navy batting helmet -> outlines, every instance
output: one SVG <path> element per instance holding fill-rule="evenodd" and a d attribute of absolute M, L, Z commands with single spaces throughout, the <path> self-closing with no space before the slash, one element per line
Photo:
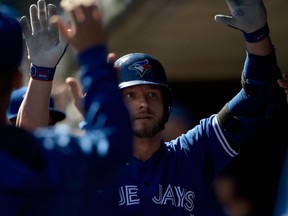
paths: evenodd
<path fill-rule="evenodd" d="M 118 80 L 119 78 L 119 88 L 121 89 L 137 85 L 154 85 L 158 86 L 162 90 L 164 98 L 164 103 L 165 108 L 167 108 L 164 112 L 165 122 L 167 121 L 169 116 L 172 105 L 172 97 L 171 90 L 168 85 L 166 75 L 164 68 L 160 62 L 154 57 L 150 55 L 143 53 L 132 53 L 125 55 L 118 59 L 114 64 L 117 69 L 119 73 Z"/>

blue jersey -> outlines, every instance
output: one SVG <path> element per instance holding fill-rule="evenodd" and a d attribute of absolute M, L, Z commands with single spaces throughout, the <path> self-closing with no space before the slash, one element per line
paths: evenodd
<path fill-rule="evenodd" d="M 161 147 L 151 158 L 144 162 L 136 158 L 132 158 L 125 171 L 119 189 L 119 209 L 120 215 L 207 215 L 213 204 L 208 195 L 211 191 L 211 184 L 216 173 L 225 166 L 227 162 L 237 154 L 229 145 L 222 133 L 216 118 L 214 114 L 210 118 L 201 120 L 200 124 L 191 130 L 176 139 L 166 143 L 162 142 Z"/>
<path fill-rule="evenodd" d="M 59 126 L 37 130 L 33 135 L 21 129 L 12 127 L 0 128 L 0 216 L 7 216 L 19 215 L 24 216 L 62 215 L 77 216 L 96 214 L 97 210 L 91 200 L 97 197 L 102 186 L 109 182 L 108 176 L 118 170 L 131 155 L 132 145 L 132 133 L 129 115 L 123 101 L 121 92 L 118 88 L 116 74 L 112 65 L 106 63 L 107 54 L 105 46 L 97 46 L 85 51 L 77 57 L 82 68 L 81 78 L 84 89 L 87 93 L 84 102 L 86 126 L 86 132 L 80 136 L 75 133 L 65 126 Z M 119 140 L 123 141 L 120 146 Z"/>
<path fill-rule="evenodd" d="M 110 210 L 115 206 L 116 215 L 138 215 L 158 215 L 186 215 L 188 216 L 225 215 L 212 197 L 212 182 L 217 173 L 224 168 L 227 163 L 240 152 L 239 148 L 241 144 L 246 143 L 261 123 L 272 116 L 277 112 L 277 108 L 273 106 L 279 92 L 270 90 L 280 76 L 279 69 L 276 62 L 275 53 L 265 57 L 252 55 L 248 53 L 243 73 L 243 89 L 226 105 L 224 110 L 230 114 L 223 119 L 223 113 L 216 114 L 200 121 L 199 125 L 182 135 L 176 139 L 169 142 L 162 142 L 160 148 L 155 154 L 145 161 L 142 161 L 134 157 L 127 163 L 125 168 L 119 179 L 119 184 L 114 189 L 114 194 L 110 187 L 111 196 L 118 202 L 113 206 L 107 206 L 106 210 Z"/>

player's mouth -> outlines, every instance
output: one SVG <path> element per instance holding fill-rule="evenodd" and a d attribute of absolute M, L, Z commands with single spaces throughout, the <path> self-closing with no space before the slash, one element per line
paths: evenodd
<path fill-rule="evenodd" d="M 142 114 L 134 116 L 134 120 L 149 120 L 153 119 L 153 116 L 148 114 Z"/>

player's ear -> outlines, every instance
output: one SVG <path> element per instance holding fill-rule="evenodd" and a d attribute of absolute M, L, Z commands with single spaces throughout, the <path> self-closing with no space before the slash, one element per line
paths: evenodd
<path fill-rule="evenodd" d="M 13 88 L 16 89 L 21 87 L 22 86 L 23 76 L 22 71 L 20 71 L 19 68 L 15 74 L 13 82 Z"/>

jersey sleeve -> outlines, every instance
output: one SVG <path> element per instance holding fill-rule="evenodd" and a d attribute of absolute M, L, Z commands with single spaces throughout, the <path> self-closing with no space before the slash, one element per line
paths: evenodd
<path fill-rule="evenodd" d="M 71 150 L 65 150 L 66 154 L 68 151 L 71 155 L 76 154 L 90 155 L 92 154 L 99 159 L 98 167 L 101 164 L 104 170 L 108 170 L 121 164 L 132 155 L 132 129 L 129 114 L 124 102 L 123 97 L 119 88 L 115 71 L 112 64 L 107 64 L 107 51 L 105 46 L 95 46 L 78 55 L 78 60 L 81 66 L 81 80 L 85 97 L 83 103 L 86 126 L 86 130 L 80 137 L 69 138 L 71 132 L 66 127 L 55 130 L 51 129 L 47 132 L 43 132 L 43 137 L 49 135 L 45 142 L 53 144 L 44 146 L 52 149 L 57 147 L 61 153 L 64 147 Z M 76 147 L 69 147 L 70 144 L 78 146 Z M 96 166 L 96 164 L 90 164 L 88 166 Z"/>
<path fill-rule="evenodd" d="M 188 167 L 192 167 L 196 166 L 198 171 L 200 171 L 199 175 L 200 174 L 207 180 L 211 182 L 214 177 L 233 157 L 237 156 L 239 152 L 231 147 L 228 141 L 224 135 L 217 120 L 216 115 L 213 115 L 208 118 L 201 120 L 199 124 L 185 134 L 170 142 L 166 143 L 179 157 L 182 161 L 186 161 Z"/>
<path fill-rule="evenodd" d="M 89 199 L 101 192 L 101 186 L 109 184 L 111 180 L 110 176 L 118 171 L 131 156 L 132 152 L 132 129 L 129 114 L 124 103 L 123 98 L 117 83 L 116 73 L 112 65 L 106 62 L 107 53 L 105 46 L 96 46 L 86 51 L 77 57 L 81 67 L 81 78 L 83 89 L 86 95 L 83 104 L 85 112 L 86 130 L 81 132 L 81 134 L 74 134 L 68 126 L 61 125 L 49 128 L 36 130 L 35 135 L 43 147 L 43 153 L 45 168 L 45 175 L 47 180 L 51 185 L 51 194 L 46 194 L 55 197 L 55 202 L 51 201 L 51 207 L 55 205 L 57 200 L 59 208 L 57 214 L 61 216 L 61 209 L 64 216 L 67 212 L 67 208 L 71 209 L 71 214 L 76 211 L 85 206 L 87 209 L 80 209 L 87 211 L 94 206 L 90 203 Z"/>
<path fill-rule="evenodd" d="M 217 118 L 225 137 L 229 140 L 230 144 L 234 148 L 239 148 L 240 145 L 248 141 L 260 126 L 266 121 L 275 117 L 279 112 L 281 105 L 285 99 L 285 93 L 277 84 L 277 80 L 281 77 L 281 73 L 277 64 L 275 52 L 273 52 L 269 55 L 265 56 L 259 56 L 247 53 L 242 76 L 242 88 L 238 94 L 224 106 L 224 108 L 218 113 Z"/>
<path fill-rule="evenodd" d="M 281 75 L 276 59 L 275 52 L 267 56 L 258 56 L 247 53 L 247 55 L 243 71 L 243 77 L 242 88 L 236 96 L 226 104 L 224 108 L 218 113 L 206 119 L 202 119 L 197 126 L 175 140 L 171 141 L 168 145 L 173 149 L 177 149 L 183 157 L 188 159 L 187 163 L 196 163 L 206 178 L 211 180 L 233 157 L 240 153 L 240 146 L 248 142 L 249 140 L 261 126 L 265 121 L 277 114 L 278 110 L 279 101 L 285 101 L 285 92 L 279 88 L 277 84 L 277 80 Z"/>
<path fill-rule="evenodd" d="M 84 118 L 86 123 L 85 130 L 86 128 L 86 133 L 91 134 L 89 138 L 95 136 L 95 130 L 97 133 L 101 145 L 103 138 L 107 138 L 106 142 L 109 147 L 107 153 L 109 155 L 113 155 L 114 159 L 110 159 L 114 167 L 117 162 L 121 165 L 132 153 L 132 128 L 129 114 L 125 105 L 122 94 L 118 86 L 118 82 L 115 69 L 112 64 L 107 63 L 107 50 L 106 46 L 97 46 L 90 49 L 78 56 L 78 60 L 82 68 L 81 75 L 81 80 L 85 97 L 83 103 L 85 114 Z M 102 146 L 97 153 L 103 158 Z M 110 167 L 109 163 L 106 164 L 106 170 Z"/>

